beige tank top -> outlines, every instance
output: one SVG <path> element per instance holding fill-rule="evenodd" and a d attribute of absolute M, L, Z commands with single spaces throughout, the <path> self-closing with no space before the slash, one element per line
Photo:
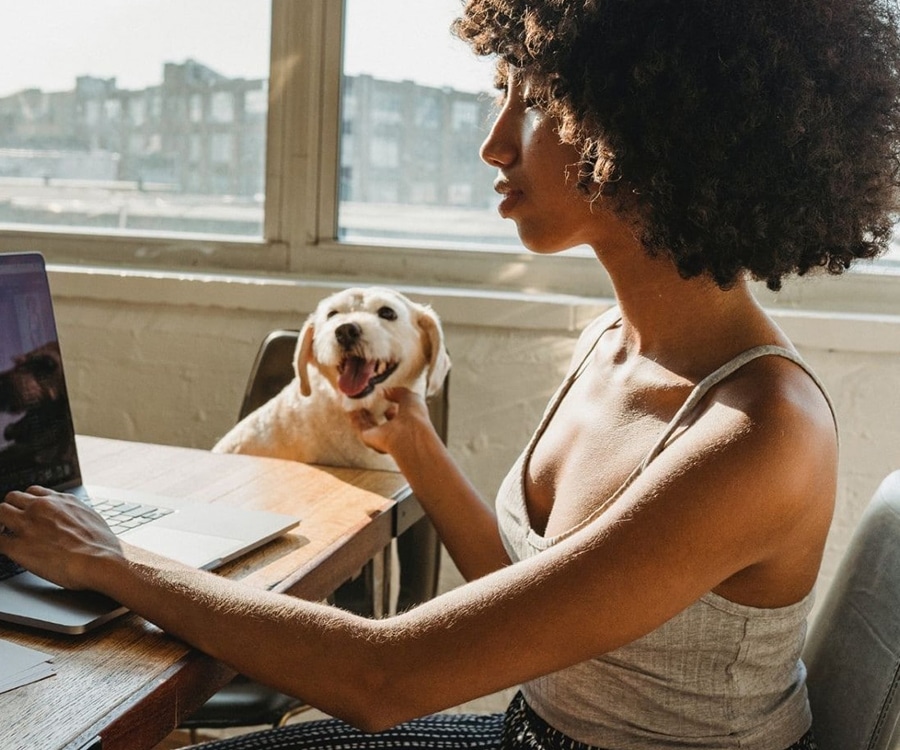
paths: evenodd
<path fill-rule="evenodd" d="M 530 706 L 552 726 L 575 740 L 609 750 L 659 750 L 663 748 L 740 748 L 744 750 L 783 750 L 799 739 L 811 726 L 805 683 L 805 668 L 800 659 L 813 594 L 788 607 L 764 609 L 741 605 L 710 592 L 656 630 L 615 651 L 526 683 L 521 688 Z M 532 439 L 500 486 L 496 503 L 501 535 L 510 558 L 516 561 L 538 554 L 596 518 L 663 449 L 675 430 L 711 388 L 746 363 L 762 356 L 782 356 L 796 363 L 810 375 L 832 405 L 821 383 L 794 351 L 773 345 L 747 350 L 699 382 L 638 467 L 613 496 L 577 527 L 549 539 L 531 529 L 524 494 L 524 470 L 535 446 L 572 384 L 584 369 L 598 339 L 619 321 L 618 310 L 610 310 L 587 329 L 581 341 L 592 341 L 583 359 L 577 362 L 552 399 Z"/>

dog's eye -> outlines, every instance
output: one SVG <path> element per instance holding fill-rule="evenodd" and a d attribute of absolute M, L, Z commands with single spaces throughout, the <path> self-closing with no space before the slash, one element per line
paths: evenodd
<path fill-rule="evenodd" d="M 327 313 L 326 318 L 327 319 L 329 319 L 338 314 L 338 310 L 332 310 Z"/>
<path fill-rule="evenodd" d="M 378 313 L 377 313 L 380 318 L 391 321 L 397 319 L 397 314 L 393 308 L 387 306 L 383 306 L 379 308 Z"/>

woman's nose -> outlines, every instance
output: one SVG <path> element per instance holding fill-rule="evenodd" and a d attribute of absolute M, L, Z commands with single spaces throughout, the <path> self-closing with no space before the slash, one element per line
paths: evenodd
<path fill-rule="evenodd" d="M 515 141 L 511 133 L 508 121 L 508 113 L 502 111 L 498 116 L 486 138 L 482 144 L 479 153 L 481 159 L 490 166 L 500 168 L 508 166 L 515 161 L 518 151 Z"/>

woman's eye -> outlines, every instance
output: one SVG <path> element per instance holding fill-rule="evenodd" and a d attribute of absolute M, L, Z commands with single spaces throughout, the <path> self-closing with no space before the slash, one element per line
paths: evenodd
<path fill-rule="evenodd" d="M 378 316 L 383 319 L 391 321 L 397 319 L 397 314 L 393 308 L 386 306 L 382 306 L 378 311 Z"/>

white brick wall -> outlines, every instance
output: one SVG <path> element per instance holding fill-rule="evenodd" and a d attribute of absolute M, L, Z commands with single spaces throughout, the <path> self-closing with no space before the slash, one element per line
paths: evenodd
<path fill-rule="evenodd" d="M 317 300 L 327 293 L 328 287 L 290 282 L 242 281 L 228 278 L 178 279 L 159 275 L 133 278 L 114 273 L 98 274 L 76 270 L 51 275 L 77 430 L 86 434 L 208 448 L 234 421 L 257 345 L 267 331 L 277 327 L 299 327 Z M 450 449 L 485 497 L 492 497 L 504 473 L 526 441 L 563 374 L 578 330 L 609 302 L 604 300 L 530 299 L 524 296 L 498 297 L 461 292 L 418 296 L 431 303 L 443 318 L 453 365 L 451 380 Z M 900 318 L 791 312 L 776 312 L 777 319 L 826 384 L 837 406 L 842 438 L 838 507 L 823 569 L 820 596 L 866 502 L 884 475 L 900 465 Z M 453 569 L 447 569 L 447 585 L 456 580 Z"/>

